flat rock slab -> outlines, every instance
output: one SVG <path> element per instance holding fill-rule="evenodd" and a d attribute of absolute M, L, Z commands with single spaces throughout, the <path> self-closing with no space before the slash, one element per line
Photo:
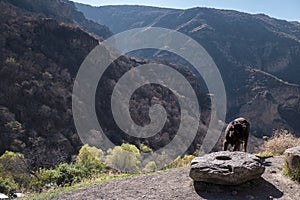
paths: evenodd
<path fill-rule="evenodd" d="M 287 162 L 289 169 L 290 169 L 300 172 L 300 146 L 298 146 L 296 147 L 290 148 L 285 151 L 285 161 Z"/>
<path fill-rule="evenodd" d="M 235 151 L 235 152 L 224 151 L 220 151 L 204 155 L 204 156 L 194 158 L 191 163 L 190 176 L 194 181 L 197 181 L 211 183 L 225 185 L 238 185 L 250 180 L 258 178 L 265 172 L 265 168 L 257 157 L 253 155 L 248 153 Z"/>

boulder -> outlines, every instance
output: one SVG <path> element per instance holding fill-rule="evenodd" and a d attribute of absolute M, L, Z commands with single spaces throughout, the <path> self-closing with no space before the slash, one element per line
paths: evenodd
<path fill-rule="evenodd" d="M 298 146 L 296 147 L 290 148 L 285 151 L 285 160 L 288 166 L 288 168 L 297 172 L 300 172 L 300 146 Z"/>
<path fill-rule="evenodd" d="M 260 177 L 264 172 L 265 168 L 257 157 L 253 155 L 248 153 L 235 151 L 235 152 L 224 151 L 220 151 L 204 155 L 204 156 L 194 158 L 191 163 L 190 177 L 195 181 L 211 183 L 225 185 L 238 185 L 250 180 Z"/>

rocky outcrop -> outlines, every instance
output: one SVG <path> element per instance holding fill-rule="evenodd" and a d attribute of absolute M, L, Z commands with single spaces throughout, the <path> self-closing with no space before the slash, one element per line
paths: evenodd
<path fill-rule="evenodd" d="M 251 154 L 242 152 L 237 152 L 221 151 L 219 152 L 212 153 L 199 157 L 194 158 L 191 163 L 190 177 L 195 181 L 211 183 L 215 184 L 228 185 L 238 185 L 253 179 L 258 178 L 263 174 L 265 169 L 257 157 Z"/>
<path fill-rule="evenodd" d="M 298 146 L 296 147 L 290 148 L 285 151 L 285 160 L 287 164 L 289 169 L 294 171 L 300 173 L 300 146 Z"/>

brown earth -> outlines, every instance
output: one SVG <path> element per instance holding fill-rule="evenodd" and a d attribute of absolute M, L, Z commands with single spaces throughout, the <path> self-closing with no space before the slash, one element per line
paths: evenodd
<path fill-rule="evenodd" d="M 161 172 L 154 174 L 118 180 L 114 180 L 108 181 L 102 184 L 96 185 L 89 187 L 75 190 L 71 192 L 62 195 L 52 199 L 59 200 L 74 200 L 115 199 L 115 200 L 122 199 L 128 200 L 151 199 L 165 200 L 168 199 L 184 199 L 188 200 L 205 199 L 211 199 L 215 200 L 224 199 L 273 199 L 296 200 L 300 198 L 300 184 L 292 181 L 287 177 L 282 174 L 282 168 L 284 160 L 283 156 L 267 158 L 264 162 L 266 168 L 265 172 L 260 179 L 254 180 L 238 186 L 222 186 L 200 183 L 193 183 L 192 179 L 189 176 L 189 168 L 181 168 L 172 170 L 165 172 Z"/>

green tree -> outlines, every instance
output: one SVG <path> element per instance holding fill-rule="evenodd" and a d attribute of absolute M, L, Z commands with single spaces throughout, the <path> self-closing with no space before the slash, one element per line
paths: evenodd
<path fill-rule="evenodd" d="M 136 173 L 140 171 L 141 162 L 140 160 L 140 156 L 141 158 L 140 152 L 136 146 L 129 144 L 122 144 L 121 146 L 117 146 L 112 149 L 108 149 L 108 154 L 106 157 L 106 164 L 111 167 L 120 171 L 127 173 Z"/>

